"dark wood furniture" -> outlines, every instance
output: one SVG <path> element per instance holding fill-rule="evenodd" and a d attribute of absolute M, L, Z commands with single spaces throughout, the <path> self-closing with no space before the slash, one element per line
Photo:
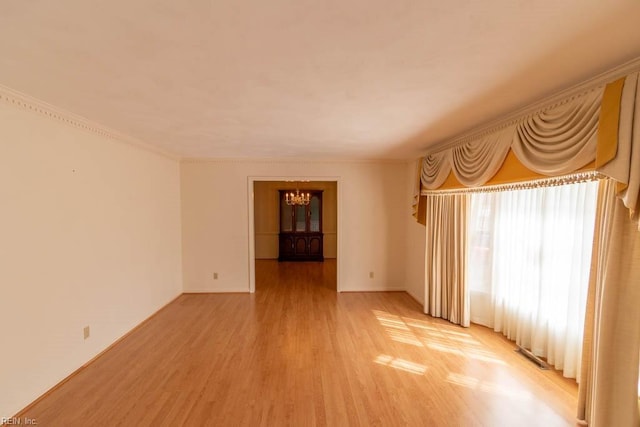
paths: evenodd
<path fill-rule="evenodd" d="M 323 252 L 322 209 L 322 190 L 304 190 L 304 194 L 309 193 L 311 202 L 307 205 L 288 205 L 285 198 L 286 193 L 295 194 L 295 190 L 280 190 L 280 222 L 279 245 L 279 261 L 324 261 Z"/>

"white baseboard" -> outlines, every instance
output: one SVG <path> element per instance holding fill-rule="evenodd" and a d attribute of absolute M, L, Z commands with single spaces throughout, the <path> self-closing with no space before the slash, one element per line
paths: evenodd
<path fill-rule="evenodd" d="M 404 287 L 400 286 L 389 285 L 389 286 L 376 287 L 366 286 L 354 287 L 356 288 L 343 289 L 339 292 L 403 292 L 405 291 Z"/>
<path fill-rule="evenodd" d="M 406 293 L 408 294 L 417 302 L 422 306 L 424 307 L 424 300 L 422 300 L 415 295 L 414 294 L 414 293 L 409 290 L 405 290 Z"/>
<path fill-rule="evenodd" d="M 182 292 L 185 294 L 216 294 L 221 293 L 219 294 L 230 293 L 249 293 L 249 289 L 227 288 L 219 288 L 217 289 L 186 289 Z"/>

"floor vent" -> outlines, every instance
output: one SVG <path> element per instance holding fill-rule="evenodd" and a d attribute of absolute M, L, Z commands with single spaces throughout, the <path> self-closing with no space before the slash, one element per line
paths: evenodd
<path fill-rule="evenodd" d="M 550 369 L 550 365 L 549 365 L 530 351 L 518 345 L 517 344 L 517 349 L 514 351 L 518 352 L 524 356 L 537 365 L 540 369 L 545 370 L 546 370 Z"/>

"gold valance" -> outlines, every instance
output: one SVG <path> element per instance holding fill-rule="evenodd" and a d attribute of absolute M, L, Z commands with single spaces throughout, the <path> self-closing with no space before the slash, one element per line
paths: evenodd
<path fill-rule="evenodd" d="M 636 220 L 640 209 L 640 201 L 638 195 L 640 187 L 640 90 L 637 72 L 605 85 L 601 85 L 488 131 L 468 138 L 451 148 L 427 154 L 422 160 L 418 193 L 422 195 L 436 191 L 450 192 L 456 189 L 484 187 L 562 176 L 573 173 L 595 171 L 618 182 L 619 194 Z M 420 196 L 414 199 L 415 215 L 420 221 Z"/>

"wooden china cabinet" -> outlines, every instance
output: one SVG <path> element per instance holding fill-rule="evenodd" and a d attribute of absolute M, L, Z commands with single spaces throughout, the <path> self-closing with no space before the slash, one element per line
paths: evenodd
<path fill-rule="evenodd" d="M 279 261 L 324 261 L 323 252 L 322 209 L 322 190 L 304 190 L 303 193 L 309 193 L 310 201 L 308 205 L 287 205 L 286 194 L 296 191 L 288 190 L 280 190 L 280 222 L 279 245 Z"/>

